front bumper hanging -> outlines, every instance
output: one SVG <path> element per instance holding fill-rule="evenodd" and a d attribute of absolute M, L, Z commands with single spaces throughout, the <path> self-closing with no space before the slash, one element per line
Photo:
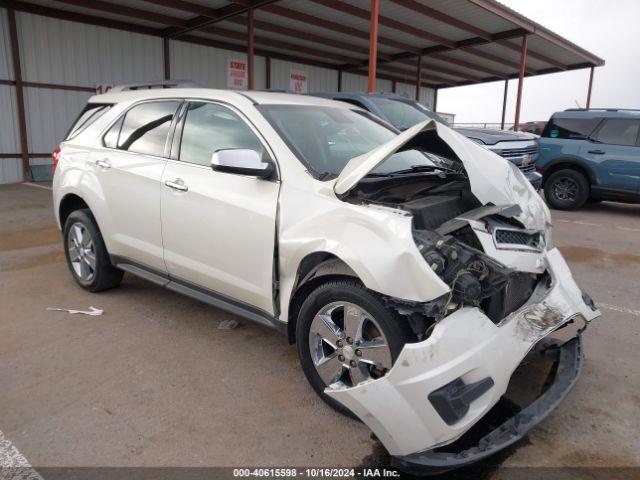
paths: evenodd
<path fill-rule="evenodd" d="M 550 414 L 564 398 L 575 384 L 581 372 L 583 363 L 582 338 L 579 334 L 559 347 L 559 357 L 556 372 L 553 381 L 546 391 L 532 403 L 498 427 L 480 439 L 475 446 L 454 453 L 434 450 L 402 456 L 392 456 L 392 466 L 411 474 L 437 473 L 464 466 L 490 456 L 522 439 L 528 432 Z"/>
<path fill-rule="evenodd" d="M 487 435 L 474 447 L 459 453 L 441 453 L 445 447 L 460 439 L 492 409 L 504 395 L 515 370 L 539 341 L 571 320 L 580 319 L 589 322 L 601 314 L 576 285 L 564 260 L 556 248 L 543 253 L 552 283 L 541 282 L 527 303 L 497 324 L 490 320 L 478 307 L 463 307 L 439 321 L 429 337 L 421 342 L 405 345 L 394 365 L 384 377 L 364 382 L 353 387 L 332 387 L 325 390 L 326 394 L 343 404 L 369 426 L 399 466 L 450 469 L 488 456 L 518 440 L 556 406 L 576 381 L 581 363 L 581 347 L 579 338 L 566 343 L 561 350 L 561 364 L 553 387 L 532 405 L 516 415 L 499 429 Z"/>

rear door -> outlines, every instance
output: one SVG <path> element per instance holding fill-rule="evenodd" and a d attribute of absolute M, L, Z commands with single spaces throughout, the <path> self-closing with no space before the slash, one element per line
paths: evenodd
<path fill-rule="evenodd" d="M 273 293 L 273 280 L 277 206 L 279 182 L 275 180 L 265 180 L 249 176 L 213 171 L 210 166 L 212 154 L 217 150 L 236 148 L 254 149 L 264 156 L 272 156 L 257 132 L 240 113 L 228 105 L 205 101 L 193 101 L 188 104 L 176 130 L 171 157 L 164 172 L 162 183 L 162 225 L 165 263 L 172 278 L 192 284 L 207 291 L 250 305 L 270 314 L 274 314 Z"/>
<path fill-rule="evenodd" d="M 640 133 L 640 120 L 615 118 L 606 118 L 598 127 L 588 140 L 584 142 L 581 148 L 581 156 L 598 165 L 598 177 L 600 181 L 600 187 L 608 189 L 612 193 L 619 192 L 622 197 L 626 197 L 637 194 L 640 181 L 640 147 L 638 147 L 638 137 Z"/>
<path fill-rule="evenodd" d="M 161 177 L 166 164 L 165 150 L 169 131 L 175 114 L 181 102 L 176 99 L 145 102 L 132 107 L 113 124 L 99 141 L 101 145 L 92 154 L 90 161 L 104 198 L 105 209 L 100 212 L 102 233 L 110 254 L 121 257 L 160 272 L 166 273 L 163 255 L 160 216 Z"/>

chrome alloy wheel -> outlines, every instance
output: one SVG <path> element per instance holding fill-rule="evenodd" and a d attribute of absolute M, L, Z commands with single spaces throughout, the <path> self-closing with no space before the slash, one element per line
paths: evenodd
<path fill-rule="evenodd" d="M 309 346 L 312 360 L 319 375 L 326 385 L 329 386 L 340 382 L 347 386 L 354 386 L 365 380 L 382 377 L 392 366 L 391 352 L 388 343 L 375 319 L 361 307 L 348 302 L 333 302 L 322 308 L 313 318 L 309 333 Z"/>
<path fill-rule="evenodd" d="M 95 275 L 96 263 L 96 257 L 94 243 L 90 233 L 86 227 L 81 223 L 77 222 L 72 225 L 68 232 L 67 245 L 69 256 L 69 260 L 74 271 L 77 276 L 82 282 L 87 283 L 91 282 Z"/>

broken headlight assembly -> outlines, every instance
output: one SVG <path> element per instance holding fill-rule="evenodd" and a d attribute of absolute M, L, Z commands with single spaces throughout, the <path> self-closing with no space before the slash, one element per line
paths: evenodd
<path fill-rule="evenodd" d="M 503 289 L 507 283 L 512 270 L 486 255 L 481 251 L 459 241 L 451 235 L 442 235 L 432 231 L 424 230 L 414 230 L 414 238 L 417 246 L 423 257 L 430 267 L 451 289 L 450 293 L 442 311 L 438 312 L 441 316 L 452 310 L 464 305 L 471 306 L 479 306 L 483 300 L 494 295 Z"/>

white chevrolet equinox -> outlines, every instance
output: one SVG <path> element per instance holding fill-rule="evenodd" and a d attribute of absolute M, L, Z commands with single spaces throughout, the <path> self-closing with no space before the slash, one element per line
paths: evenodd
<path fill-rule="evenodd" d="M 81 287 L 93 293 L 118 286 L 125 271 L 285 333 L 296 346 L 303 370 L 315 391 L 334 408 L 358 417 L 369 426 L 389 451 L 396 466 L 407 471 L 444 470 L 479 460 L 515 442 L 554 409 L 574 384 L 582 367 L 581 331 L 599 314 L 589 296 L 578 288 L 560 252 L 553 246 L 549 210 L 516 167 L 442 124 L 426 121 L 401 133 L 365 111 L 348 104 L 313 97 L 275 93 L 173 88 L 130 91 L 126 89 L 91 98 L 55 154 L 54 206 L 71 275 Z M 499 402 L 524 357 L 544 350 L 556 363 L 539 397 L 473 443 L 458 441 Z M 542 338 L 573 323 L 578 333 L 565 343 Z"/>

